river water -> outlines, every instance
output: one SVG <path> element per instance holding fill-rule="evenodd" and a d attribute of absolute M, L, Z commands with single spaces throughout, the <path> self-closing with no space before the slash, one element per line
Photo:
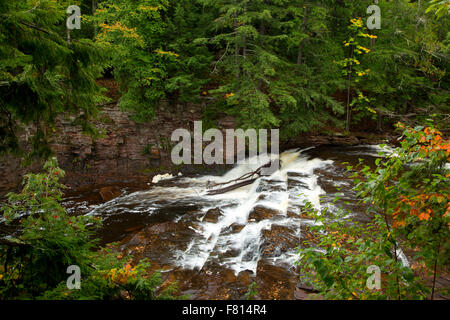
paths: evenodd
<path fill-rule="evenodd" d="M 378 146 L 357 146 L 353 147 L 323 147 L 300 150 L 288 150 L 280 155 L 281 168 L 270 176 L 258 178 L 253 184 L 219 195 L 206 195 L 211 185 L 236 179 L 269 161 L 270 157 L 266 155 L 240 163 L 223 175 L 198 175 L 189 177 L 179 176 L 157 180 L 145 190 L 134 192 L 124 189 L 121 196 L 106 203 L 93 204 L 79 196 L 66 199 L 66 205 L 73 211 L 102 217 L 104 224 L 101 234 L 104 243 L 118 241 L 117 247 L 125 254 L 131 254 L 139 258 L 147 257 L 151 262 L 154 270 L 161 270 L 166 281 L 177 281 L 182 294 L 189 294 L 192 299 L 241 299 L 253 281 L 258 285 L 258 299 L 295 299 L 298 273 L 295 263 L 298 259 L 297 247 L 308 232 L 308 226 L 315 222 L 302 215 L 302 207 L 307 200 L 318 210 L 328 207 L 332 211 L 339 207 L 347 208 L 355 220 L 368 221 L 364 207 L 357 201 L 343 163 L 356 164 L 360 157 L 373 167 L 375 158 L 382 156 L 379 152 L 389 152 L 390 148 L 381 150 Z M 341 201 L 332 202 L 337 194 L 341 194 Z"/>

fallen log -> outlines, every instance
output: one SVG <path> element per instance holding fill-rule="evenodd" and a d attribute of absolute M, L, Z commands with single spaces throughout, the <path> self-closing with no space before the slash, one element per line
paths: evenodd
<path fill-rule="evenodd" d="M 236 179 L 231 180 L 226 182 L 214 184 L 212 185 L 208 185 L 208 188 L 213 188 L 219 186 L 226 185 L 231 183 L 236 182 L 243 180 L 249 179 L 255 176 L 256 174 L 258 177 L 262 176 L 266 176 L 261 172 L 263 168 L 270 168 L 272 165 L 274 161 L 281 161 L 277 159 L 278 160 L 274 160 L 265 164 L 253 171 L 247 173 Z"/>
<path fill-rule="evenodd" d="M 233 190 L 244 186 L 249 185 L 253 183 L 257 180 L 257 178 L 253 178 L 253 179 L 246 180 L 232 185 L 227 187 L 215 190 L 208 191 L 207 195 L 213 195 L 222 194 Z"/>
<path fill-rule="evenodd" d="M 212 185 L 208 185 L 208 188 L 215 188 L 221 186 L 230 185 L 228 184 L 235 183 L 229 186 L 214 190 L 208 191 L 206 195 L 213 195 L 222 194 L 244 186 L 249 185 L 255 182 L 259 177 L 264 176 L 262 173 L 263 168 L 271 168 L 275 160 L 276 162 L 281 160 L 277 159 L 264 164 L 255 170 L 247 173 L 236 179 L 225 182 Z M 280 163 L 277 164 L 280 165 Z"/>

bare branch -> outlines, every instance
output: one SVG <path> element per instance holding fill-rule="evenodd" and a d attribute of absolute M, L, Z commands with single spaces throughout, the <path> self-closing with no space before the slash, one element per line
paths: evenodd
<path fill-rule="evenodd" d="M 37 30 L 41 32 L 43 32 L 49 35 L 51 34 L 51 32 L 41 28 L 35 25 L 22 21 L 19 22 L 24 25 Z"/>
<path fill-rule="evenodd" d="M 38 3 L 32 8 L 24 12 L 27 13 L 28 13 L 35 10 L 36 9 L 40 6 L 40 0 L 38 0 Z"/>

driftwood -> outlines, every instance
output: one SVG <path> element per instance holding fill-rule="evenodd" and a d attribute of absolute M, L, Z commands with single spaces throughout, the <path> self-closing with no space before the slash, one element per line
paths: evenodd
<path fill-rule="evenodd" d="M 273 161 L 272 161 L 265 164 L 253 171 L 245 174 L 238 178 L 222 183 L 215 184 L 207 187 L 212 188 L 221 186 L 225 186 L 234 183 L 233 185 L 214 190 L 208 191 L 207 195 L 213 195 L 222 194 L 244 186 L 249 185 L 255 182 L 259 177 L 263 175 L 262 173 L 262 169 L 272 167 Z M 274 161 L 279 161 L 278 159 Z"/>
<path fill-rule="evenodd" d="M 248 180 L 244 181 L 243 181 L 227 187 L 215 190 L 208 191 L 207 195 L 213 195 L 222 194 L 233 190 L 251 184 L 257 180 L 257 178 L 256 178 Z"/>

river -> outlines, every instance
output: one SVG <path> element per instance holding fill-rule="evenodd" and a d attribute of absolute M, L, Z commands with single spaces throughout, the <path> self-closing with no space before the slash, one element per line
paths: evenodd
<path fill-rule="evenodd" d="M 297 247 L 308 233 L 308 225 L 315 223 L 303 215 L 302 210 L 305 201 L 311 202 L 318 211 L 326 207 L 332 211 L 339 207 L 348 209 L 355 220 L 368 221 L 364 206 L 359 203 L 351 189 L 352 183 L 342 163 L 357 164 L 360 157 L 372 167 L 380 152 L 389 152 L 391 148 L 381 149 L 376 145 L 345 147 L 330 146 L 286 151 L 280 155 L 281 168 L 270 176 L 258 178 L 253 184 L 219 195 L 206 195 L 212 184 L 225 182 L 239 177 L 254 170 L 269 160 L 267 155 L 237 165 L 223 175 L 207 175 L 179 176 L 164 178 L 140 191 L 123 188 L 121 196 L 105 203 L 91 202 L 85 191 L 65 199 L 65 205 L 70 211 L 102 217 L 104 225 L 100 233 L 102 243 L 119 242 L 115 247 L 125 254 L 131 254 L 139 258 L 147 257 L 151 262 L 154 270 L 161 270 L 166 281 L 177 281 L 181 293 L 190 295 L 191 299 L 241 299 L 252 282 L 257 282 L 259 299 L 290 299 L 299 298 L 298 285 L 298 271 L 294 263 L 298 260 Z M 342 197 L 337 203 L 332 202 L 338 193 Z"/>

